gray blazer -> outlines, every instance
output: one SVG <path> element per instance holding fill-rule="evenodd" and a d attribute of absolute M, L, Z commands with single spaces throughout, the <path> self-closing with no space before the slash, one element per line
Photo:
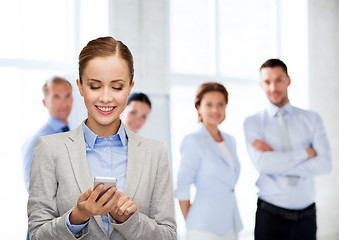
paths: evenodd
<path fill-rule="evenodd" d="M 100 216 L 95 216 L 90 219 L 89 223 L 79 234 L 75 235 L 69 230 L 66 224 L 67 216 L 75 206 L 80 195 L 93 185 L 86 159 L 86 149 L 83 132 L 82 125 L 72 131 L 48 136 L 40 137 L 37 142 L 31 167 L 28 205 L 29 229 L 30 240 L 61 239 L 112 239 L 116 240 L 125 239 L 176 239 L 176 227 L 174 216 L 173 191 L 167 149 L 164 143 L 143 137 L 132 132 L 125 128 L 128 138 L 128 156 L 125 186 L 123 192 L 131 198 L 139 208 L 125 223 L 117 224 L 111 217 L 109 234 L 107 235 Z"/>

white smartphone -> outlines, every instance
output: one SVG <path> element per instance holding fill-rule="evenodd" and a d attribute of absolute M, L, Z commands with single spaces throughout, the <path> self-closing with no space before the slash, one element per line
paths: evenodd
<path fill-rule="evenodd" d="M 100 183 L 104 184 L 104 188 L 99 195 L 97 199 L 98 200 L 108 189 L 112 187 L 116 187 L 117 185 L 117 179 L 114 177 L 95 177 L 94 180 L 94 190 Z M 112 198 L 110 197 L 107 201 L 108 201 Z"/>

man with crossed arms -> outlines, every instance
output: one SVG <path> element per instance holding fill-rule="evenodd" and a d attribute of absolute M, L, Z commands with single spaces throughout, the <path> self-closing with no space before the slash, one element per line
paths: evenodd
<path fill-rule="evenodd" d="M 331 169 L 331 154 L 323 123 L 318 114 L 292 106 L 289 101 L 287 89 L 291 82 L 286 66 L 280 59 L 269 59 L 260 67 L 260 84 L 269 101 L 268 106 L 260 112 L 247 118 L 244 123 L 244 129 L 248 152 L 253 163 L 260 174 L 257 184 L 259 190 L 256 216 L 255 235 L 255 240 L 316 240 L 316 217 L 315 196 L 314 175 L 329 173 Z"/>

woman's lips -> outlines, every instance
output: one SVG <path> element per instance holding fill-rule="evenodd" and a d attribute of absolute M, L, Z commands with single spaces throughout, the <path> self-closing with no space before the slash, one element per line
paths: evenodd
<path fill-rule="evenodd" d="M 99 113 L 106 115 L 111 114 L 114 110 L 116 107 L 114 106 L 96 106 L 97 109 Z"/>

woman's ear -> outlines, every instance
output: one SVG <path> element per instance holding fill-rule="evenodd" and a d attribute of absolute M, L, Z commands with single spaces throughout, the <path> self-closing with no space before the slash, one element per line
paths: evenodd
<path fill-rule="evenodd" d="M 76 82 L 81 96 L 83 96 L 83 86 L 79 79 L 77 79 Z"/>
<path fill-rule="evenodd" d="M 131 91 L 134 86 L 135 82 L 133 80 L 132 83 L 130 85 L 129 94 L 127 95 L 130 95 Z"/>

